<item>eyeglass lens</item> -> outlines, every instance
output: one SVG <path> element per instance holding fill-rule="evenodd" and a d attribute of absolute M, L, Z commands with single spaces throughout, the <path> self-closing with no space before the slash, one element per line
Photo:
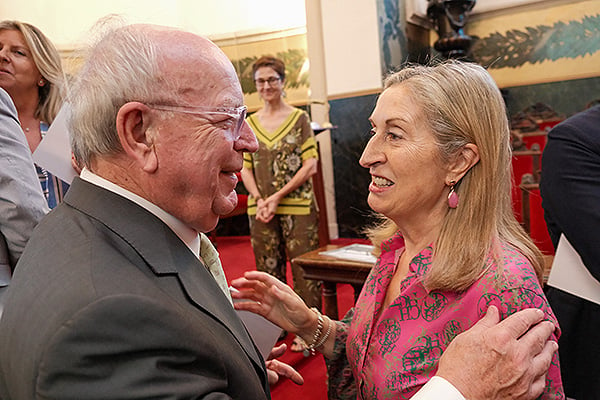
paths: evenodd
<path fill-rule="evenodd" d="M 267 79 L 266 80 L 261 78 L 255 80 L 255 83 L 258 85 L 264 85 L 265 83 L 269 83 L 269 85 L 272 85 L 279 81 L 281 79 L 278 77 L 271 77 Z"/>
<path fill-rule="evenodd" d="M 237 139 L 239 139 L 241 136 L 241 132 L 242 126 L 246 118 L 247 113 L 247 109 L 244 108 L 238 118 L 236 129 L 236 130 L 234 134 Z"/>

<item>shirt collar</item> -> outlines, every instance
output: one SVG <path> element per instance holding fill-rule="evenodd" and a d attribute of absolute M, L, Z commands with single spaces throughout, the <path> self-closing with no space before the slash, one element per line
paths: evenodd
<path fill-rule="evenodd" d="M 200 255 L 200 238 L 197 231 L 187 226 L 181 221 L 154 204 L 140 196 L 122 187 L 99 176 L 84 167 L 79 177 L 88 182 L 117 194 L 135 203 L 150 212 L 166 224 L 186 245 L 194 254 L 198 259 Z"/>
<path fill-rule="evenodd" d="M 389 252 L 388 260 L 394 263 L 393 272 L 396 270 L 399 258 L 405 250 L 405 243 L 402 234 L 398 231 L 389 239 L 383 242 L 381 247 L 382 253 Z M 409 269 L 410 273 L 419 275 L 420 276 L 424 276 L 428 270 L 430 266 L 433 253 L 433 242 L 423 249 L 409 262 Z"/>

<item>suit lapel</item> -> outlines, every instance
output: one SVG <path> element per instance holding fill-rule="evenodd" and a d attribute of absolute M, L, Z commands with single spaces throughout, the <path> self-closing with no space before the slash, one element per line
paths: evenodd
<path fill-rule="evenodd" d="M 141 256 L 155 275 L 176 275 L 185 291 L 188 299 L 198 308 L 210 314 L 227 328 L 236 338 L 249 357 L 265 375 L 264 363 L 246 329 L 229 301 L 207 269 L 167 225 L 144 208 L 117 194 L 80 179 L 76 176 L 64 200 L 65 203 L 97 220 L 124 240 Z M 113 210 L 119 210 L 117 216 Z"/>
<path fill-rule="evenodd" d="M 186 247 L 185 251 L 172 251 L 173 260 L 177 267 L 178 275 L 180 282 L 187 294 L 197 306 L 202 308 L 219 320 L 235 335 L 238 341 L 246 351 L 249 357 L 258 365 L 262 365 L 263 361 L 256 348 L 246 329 L 229 300 L 218 285 L 204 264 L 201 263 Z M 174 239 L 182 243 L 174 234 L 169 236 L 169 240 Z M 174 243 L 168 248 L 175 249 L 176 243 Z"/>

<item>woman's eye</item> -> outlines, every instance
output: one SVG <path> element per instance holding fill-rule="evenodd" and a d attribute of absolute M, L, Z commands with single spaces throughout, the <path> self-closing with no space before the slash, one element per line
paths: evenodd
<path fill-rule="evenodd" d="M 386 138 L 390 140 L 397 140 L 402 139 L 402 135 L 401 134 L 388 131 L 386 134 Z"/>

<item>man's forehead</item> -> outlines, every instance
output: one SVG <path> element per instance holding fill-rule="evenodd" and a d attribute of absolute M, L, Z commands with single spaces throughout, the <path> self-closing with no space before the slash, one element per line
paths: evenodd
<path fill-rule="evenodd" d="M 190 106 L 198 105 L 217 104 L 221 106 L 240 106 L 243 102 L 243 96 L 238 78 L 234 68 L 230 61 L 220 48 L 208 39 L 190 32 L 160 27 L 154 27 L 149 34 L 157 46 L 160 69 L 164 72 L 161 76 L 169 93 L 164 93 L 171 101 Z"/>
<path fill-rule="evenodd" d="M 167 73 L 163 76 L 166 86 L 170 92 L 169 97 L 174 96 L 173 100 L 183 105 L 195 106 L 196 105 L 215 105 L 231 107 L 236 107 L 243 104 L 243 96 L 238 78 L 234 71 L 229 72 L 227 69 L 222 68 L 216 64 L 206 63 L 199 67 L 191 63 L 175 63 L 170 67 L 166 66 Z"/>
<path fill-rule="evenodd" d="M 159 31 L 156 38 L 159 51 L 159 58 L 168 63 L 170 68 L 181 66 L 181 68 L 195 68 L 188 72 L 197 72 L 201 74 L 218 74 L 227 75 L 234 69 L 227 57 L 220 48 L 206 38 L 188 32 L 172 31 L 161 35 Z"/>

